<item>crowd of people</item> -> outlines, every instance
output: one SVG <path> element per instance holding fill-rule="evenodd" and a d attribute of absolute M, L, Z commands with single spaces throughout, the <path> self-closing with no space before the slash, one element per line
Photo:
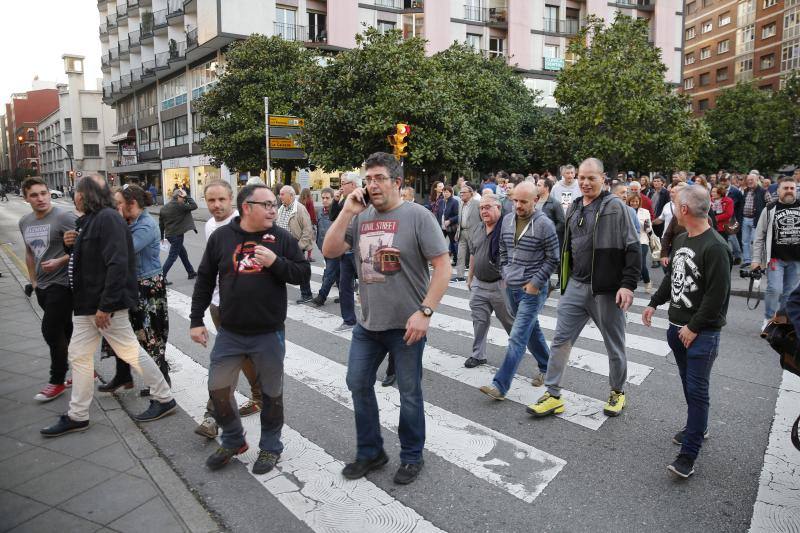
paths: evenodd
<path fill-rule="evenodd" d="M 211 181 L 203 192 L 211 217 L 205 225 L 206 249 L 196 271 L 183 245 L 184 234 L 196 230 L 192 212 L 198 205 L 178 187 L 155 221 L 147 211 L 153 195 L 134 184 L 114 190 L 97 174 L 80 180 L 75 187 L 76 214 L 52 205 L 45 181 L 29 177 L 21 186 L 32 211 L 20 220 L 29 274 L 44 315 L 41 331 L 51 350 L 51 379 L 35 399 L 50 402 L 72 387 L 69 411 L 40 432 L 48 438 L 86 429 L 93 392 L 94 356 L 101 341 L 117 359 L 115 377 L 98 388 L 105 393 L 133 387 L 131 370 L 140 375 L 151 404 L 136 420 L 154 421 L 177 410 L 165 355 L 168 336 L 167 273 L 179 257 L 194 284 L 190 317 L 190 339 L 206 348 L 211 340 L 204 320 L 208 311 L 217 331 L 210 354 L 206 415 L 194 432 L 221 443 L 205 464 L 215 471 L 248 449 L 240 417 L 260 413 L 261 432 L 254 474 L 271 472 L 283 452 L 285 325 L 289 284 L 300 287 L 299 304 L 325 306 L 333 285 L 338 285 L 342 321 L 335 332 L 351 334 L 346 383 L 352 395 L 356 429 L 356 459 L 343 468 L 343 477 L 355 480 L 390 461 L 384 449 L 375 386 L 379 367 L 389 355 L 383 386 L 397 385 L 400 395 L 399 425 L 400 465 L 393 480 L 400 485 L 414 481 L 424 467 L 425 411 L 422 389 L 422 358 L 431 318 L 451 283 L 466 282 L 474 331 L 473 349 L 463 365 L 471 369 L 487 363 L 486 345 L 492 312 L 510 335 L 502 365 L 480 392 L 495 401 L 504 401 L 527 348 L 538 367 L 530 382 L 543 390 L 540 399 L 525 408 L 536 419 L 566 412 L 570 407 L 561 390 L 570 354 L 584 326 L 591 319 L 600 331 L 609 359 L 609 392 L 603 413 L 618 417 L 627 406 L 626 316 L 640 282 L 651 297 L 641 317 L 647 327 L 657 307 L 669 302 L 667 340 L 675 356 L 687 405 L 686 424 L 672 437 L 681 450 L 667 468 L 682 478 L 690 477 L 708 428 L 710 375 L 725 324 L 734 264 L 746 264 L 748 275 L 765 268 L 768 280 L 766 313 L 774 313 L 796 287 L 800 262 L 800 206 L 796 194 L 797 174 L 767 185 L 756 170 L 742 178 L 724 171 L 708 177 L 676 172 L 668 183 L 664 177 L 607 176 L 602 161 L 592 158 L 560 168 L 560 176 L 496 173 L 475 184 L 461 177 L 452 185 L 436 182 L 422 205 L 404 181 L 402 165 L 392 155 L 380 152 L 366 158 L 362 173 L 343 173 L 339 190 L 323 189 L 316 208 L 309 193 L 286 185 L 275 192 L 263 183 L 248 183 L 235 194 L 226 181 Z M 553 342 L 548 345 L 538 319 L 549 293 L 560 289 Z M 311 252 L 316 244 L 326 261 L 318 295 L 311 293 Z M 240 370 L 246 375 L 253 398 L 239 407 L 234 396 Z M 648 270 L 662 267 L 666 274 L 655 289 Z M 160 250 L 169 242 L 168 259 L 161 265 Z"/>

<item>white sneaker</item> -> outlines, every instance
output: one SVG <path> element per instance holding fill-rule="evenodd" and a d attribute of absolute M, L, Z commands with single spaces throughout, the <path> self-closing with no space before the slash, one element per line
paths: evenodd
<path fill-rule="evenodd" d="M 645 290 L 647 294 L 652 294 L 653 290 L 652 282 L 647 282 L 649 283 L 645 283 Z"/>

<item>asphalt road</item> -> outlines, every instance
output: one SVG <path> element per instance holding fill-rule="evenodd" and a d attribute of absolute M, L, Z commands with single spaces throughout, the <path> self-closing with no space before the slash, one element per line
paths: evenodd
<path fill-rule="evenodd" d="M 355 454 L 354 423 L 349 397 L 340 380 L 347 362 L 349 340 L 330 331 L 340 311 L 331 299 L 321 311 L 293 304 L 300 291 L 290 286 L 285 391 L 287 449 L 276 473 L 257 478 L 239 461 L 220 472 L 208 473 L 203 464 L 216 445 L 192 433 L 202 407 L 209 350 L 189 340 L 186 304 L 193 288 L 179 261 L 171 270 L 170 319 L 170 358 L 175 369 L 175 388 L 182 412 L 142 429 L 207 508 L 232 531 L 332 531 L 336 530 L 395 531 L 442 530 L 452 532 L 497 531 L 746 531 L 750 526 L 782 375 L 773 353 L 758 336 L 762 310 L 747 311 L 743 297 L 732 297 L 711 384 L 710 436 L 696 465 L 697 472 L 688 482 L 675 480 L 665 469 L 679 451 L 670 438 L 685 422 L 686 409 L 673 356 L 664 350 L 665 330 L 634 323 L 643 307 L 633 306 L 628 327 L 629 382 L 626 391 L 629 404 L 620 418 L 606 419 L 595 407 L 608 396 L 608 378 L 602 374 L 603 344 L 586 330 L 576 345 L 586 357 L 582 368 L 569 368 L 562 385 L 576 395 L 571 416 L 533 421 L 520 401 L 538 395 L 529 384 L 535 368 L 530 354 L 521 363 L 516 391 L 519 401 L 491 402 L 476 389 L 491 379 L 485 368 L 465 371 L 460 363 L 470 355 L 471 339 L 463 327 L 469 324 L 466 290 L 453 285 L 437 315 L 443 317 L 429 333 L 423 380 L 429 427 L 424 471 L 415 483 L 404 488 L 391 483 L 395 468 L 399 467 L 395 391 L 380 391 L 381 412 L 394 411 L 393 419 L 384 415 L 384 437 L 390 464 L 369 476 L 369 483 L 349 483 L 337 475 L 341 463 L 351 461 Z M 0 204 L 0 242 L 9 243 L 16 254 L 24 257 L 16 222 L 29 208 L 20 199 Z M 501 330 L 488 345 L 489 364 L 497 368 L 502 363 L 506 341 Z M 202 228 L 198 222 L 198 234 L 188 233 L 185 244 L 196 268 L 204 247 Z M 800 469 L 795 466 L 793 496 L 786 505 L 799 505 Z M 545 337 L 553 339 L 547 321 L 555 317 L 555 306 L 543 310 Z M 249 417 L 248 436 L 257 442 L 258 418 Z M 131 394 L 122 396 L 125 404 L 137 409 L 144 401 Z M 110 377 L 113 365 L 103 360 L 100 371 Z M 247 397 L 250 389 L 242 377 L 239 390 Z M 317 268 L 311 281 L 322 281 Z M 656 316 L 664 320 L 667 312 L 659 310 Z M 324 266 L 318 255 L 314 267 Z"/>

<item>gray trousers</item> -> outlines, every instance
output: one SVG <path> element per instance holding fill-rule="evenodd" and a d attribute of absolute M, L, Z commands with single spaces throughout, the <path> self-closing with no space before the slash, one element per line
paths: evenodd
<path fill-rule="evenodd" d="M 510 333 L 514 321 L 514 317 L 508 306 L 505 295 L 506 291 L 501 286 L 501 281 L 486 282 L 473 278 L 470 293 L 469 303 L 474 332 L 474 338 L 472 356 L 476 359 L 486 359 L 486 350 L 487 336 L 491 323 L 491 315 L 493 311 L 500 321 L 507 333 Z"/>
<path fill-rule="evenodd" d="M 557 323 L 545 380 L 545 384 L 551 395 L 560 396 L 560 384 L 569 360 L 571 350 L 588 320 L 592 319 L 601 332 L 609 359 L 609 382 L 612 390 L 623 391 L 627 375 L 627 363 L 625 351 L 625 314 L 615 303 L 616 294 L 605 294 L 593 296 L 590 284 L 579 282 L 570 278 L 566 292 L 559 299 L 557 310 Z"/>
<path fill-rule="evenodd" d="M 469 242 L 469 238 L 468 238 L 470 230 L 462 228 L 459 235 L 457 255 L 456 276 L 459 277 L 464 277 L 465 267 L 468 267 L 472 251 Z"/>

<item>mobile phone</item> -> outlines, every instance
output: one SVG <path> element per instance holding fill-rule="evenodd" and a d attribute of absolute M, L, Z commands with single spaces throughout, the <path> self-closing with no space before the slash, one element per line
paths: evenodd
<path fill-rule="evenodd" d="M 369 205 L 370 201 L 369 192 L 366 186 L 363 190 L 363 194 L 362 198 L 363 198 L 362 202 L 364 206 L 365 206 Z"/>

